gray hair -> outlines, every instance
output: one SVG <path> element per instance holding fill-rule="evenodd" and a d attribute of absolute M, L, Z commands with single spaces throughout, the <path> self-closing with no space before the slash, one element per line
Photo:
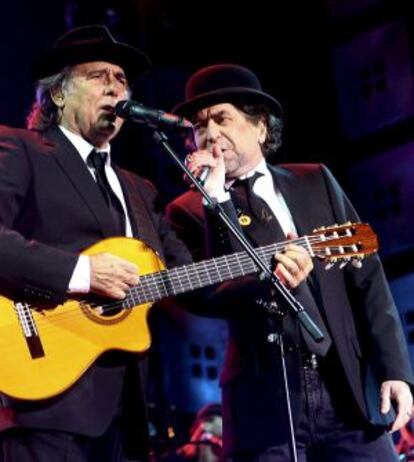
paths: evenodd
<path fill-rule="evenodd" d="M 59 123 L 61 118 L 61 109 L 56 105 L 51 96 L 51 91 L 59 89 L 66 91 L 71 79 L 72 69 L 73 68 L 68 66 L 58 73 L 39 80 L 36 85 L 36 90 L 35 99 L 33 103 L 29 114 L 26 120 L 27 128 L 31 130 L 44 131 L 50 127 Z"/>

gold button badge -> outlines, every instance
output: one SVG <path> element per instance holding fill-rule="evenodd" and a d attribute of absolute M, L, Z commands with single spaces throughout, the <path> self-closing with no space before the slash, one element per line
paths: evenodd
<path fill-rule="evenodd" d="M 241 214 L 238 218 L 239 224 L 244 227 L 248 226 L 250 225 L 252 220 L 251 217 L 245 214 Z"/>

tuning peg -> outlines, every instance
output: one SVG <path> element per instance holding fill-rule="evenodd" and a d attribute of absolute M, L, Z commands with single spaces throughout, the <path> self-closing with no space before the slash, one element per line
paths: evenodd
<path fill-rule="evenodd" d="M 332 268 L 337 262 L 337 258 L 335 257 L 331 257 L 328 262 L 325 266 L 325 270 L 328 270 Z"/>
<path fill-rule="evenodd" d="M 351 258 L 348 258 L 344 259 L 341 263 L 340 262 L 339 269 L 342 269 L 349 263 L 350 259 Z"/>
<path fill-rule="evenodd" d="M 361 258 L 356 257 L 358 258 L 353 258 L 351 264 L 352 262 L 352 266 L 358 269 L 360 269 L 362 267 L 362 263 Z"/>

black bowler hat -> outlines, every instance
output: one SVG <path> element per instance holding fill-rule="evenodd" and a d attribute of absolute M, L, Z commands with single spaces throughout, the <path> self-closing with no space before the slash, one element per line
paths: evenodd
<path fill-rule="evenodd" d="M 121 66 L 131 82 L 140 76 L 149 68 L 151 64 L 148 58 L 139 50 L 127 44 L 116 41 L 107 28 L 102 25 L 91 25 L 72 29 L 59 38 L 54 44 L 51 50 L 45 53 L 32 63 L 31 70 L 32 77 L 36 80 L 50 76 L 61 71 L 64 67 L 93 61 L 104 61 Z"/>
<path fill-rule="evenodd" d="M 253 72 L 243 66 L 232 64 L 219 64 L 206 67 L 199 70 L 190 77 L 186 86 L 186 100 L 175 107 L 172 112 L 185 117 L 189 117 L 202 108 L 221 103 L 230 102 L 238 102 L 250 104 L 265 104 L 276 116 L 281 117 L 282 111 L 280 103 L 273 97 L 263 91 L 259 80 Z"/>

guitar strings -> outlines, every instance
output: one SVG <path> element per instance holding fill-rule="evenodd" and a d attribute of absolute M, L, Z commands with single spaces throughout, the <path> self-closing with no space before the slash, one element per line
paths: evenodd
<path fill-rule="evenodd" d="M 257 272 L 257 268 L 255 264 L 245 252 L 240 252 L 233 254 L 224 256 L 162 271 L 157 273 L 142 274 L 140 283 L 129 290 L 125 299 L 106 303 L 90 303 L 86 300 L 81 301 L 93 308 L 98 307 L 106 308 L 105 313 L 108 314 L 123 308 L 127 309 L 137 305 L 152 303 L 164 297 L 210 285 L 226 279 L 231 279 L 231 277 L 210 281 L 204 283 L 200 280 L 212 271 L 217 271 L 226 267 L 229 271 L 233 268 L 233 270 L 247 264 L 253 268 L 232 277 L 233 278 L 252 273 Z M 327 238 L 323 240 L 316 236 L 306 238 L 300 238 L 294 241 L 287 241 L 282 243 L 274 244 L 258 248 L 260 254 L 266 254 L 270 248 L 273 256 L 275 247 L 284 247 L 289 243 L 294 243 L 298 245 L 302 243 L 306 245 L 309 242 L 324 242 L 337 237 Z M 84 315 L 77 305 L 72 309 L 61 313 L 57 312 L 51 317 L 49 312 L 45 319 L 40 318 L 36 320 L 38 324 L 43 324 L 43 321 L 47 321 L 50 325 L 50 319 L 62 321 L 75 315 L 84 316 Z M 173 292 L 169 292 L 165 284 L 174 285 L 178 280 L 180 283 L 180 291 Z M 353 245 L 343 245 L 339 246 L 330 246 L 331 250 L 349 248 L 353 249 Z M 315 248 L 312 253 L 316 256 L 326 257 L 326 253 Z M 193 283 L 191 277 L 196 276 L 201 285 Z M 166 293 L 161 293 L 160 284 L 162 284 Z M 134 300 L 134 297 L 143 297 L 142 301 L 140 300 Z M 188 281 L 183 283 L 183 274 Z M 43 331 L 50 330 L 43 326 Z M 341 257 L 342 254 L 338 254 L 334 256 Z M 134 303 L 128 307 L 130 301 Z M 48 327 L 56 329 L 53 325 Z"/>
<path fill-rule="evenodd" d="M 251 261 L 247 254 L 241 252 L 238 254 L 232 254 L 234 262 L 229 262 L 227 258 L 224 265 L 218 261 L 226 257 L 220 257 L 217 259 L 209 260 L 194 265 L 194 264 L 163 271 L 158 273 L 152 273 L 141 276 L 141 282 L 136 286 L 131 288 L 126 298 L 122 300 L 106 303 L 89 303 L 85 300 L 83 301 L 93 307 L 99 306 L 109 308 L 106 313 L 123 307 L 127 308 L 132 295 L 136 297 L 145 297 L 141 300 L 132 300 L 134 305 L 147 302 L 154 302 L 161 298 L 181 292 L 182 291 L 171 291 L 170 293 L 164 283 L 174 284 L 177 280 L 180 281 L 180 289 L 184 292 L 188 289 L 194 289 L 220 282 L 220 278 L 215 281 L 202 282 L 200 277 L 204 277 L 203 273 L 209 273 L 209 270 L 218 270 L 220 266 L 237 268 L 247 262 L 253 268 L 232 277 L 238 277 L 245 274 L 250 274 L 257 271 L 255 264 Z M 190 278 L 195 275 L 200 279 L 200 285 L 192 283 Z M 188 279 L 188 283 L 182 282 L 183 274 L 185 269 L 185 275 Z M 164 287 L 165 293 L 162 293 L 160 289 L 160 282 Z M 59 313 L 62 317 L 72 313 L 64 312 L 66 313 Z M 177 270 L 175 275 L 166 273 Z M 268 248 L 275 247 L 272 243 Z M 346 246 L 338 246 L 340 248 Z M 156 287 L 156 292 L 153 291 Z M 78 306 L 75 310 L 78 311 Z M 260 248 L 265 250 L 266 248 Z"/>

